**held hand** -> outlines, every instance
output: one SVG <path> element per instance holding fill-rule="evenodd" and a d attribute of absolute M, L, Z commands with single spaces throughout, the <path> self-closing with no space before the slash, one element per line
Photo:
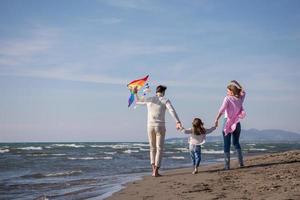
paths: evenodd
<path fill-rule="evenodd" d="M 132 91 L 133 91 L 134 94 L 137 94 L 138 89 L 137 86 L 135 86 Z"/>

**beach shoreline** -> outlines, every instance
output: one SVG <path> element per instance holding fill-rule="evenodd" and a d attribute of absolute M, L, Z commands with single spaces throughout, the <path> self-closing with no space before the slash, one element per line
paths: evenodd
<path fill-rule="evenodd" d="M 149 200 L 154 199 L 200 199 L 227 199 L 300 199 L 300 150 L 295 150 L 284 152 L 259 155 L 245 158 L 245 167 L 239 168 L 236 160 L 232 160 L 231 166 L 231 170 L 223 171 L 223 164 L 212 164 L 199 167 L 199 174 L 191 175 L 192 168 L 182 168 L 163 171 L 163 176 L 156 178 L 150 176 L 144 176 L 141 180 L 130 182 L 124 185 L 124 188 L 105 199 L 108 200 L 115 200 L 120 199 L 124 200 L 145 199 Z"/>

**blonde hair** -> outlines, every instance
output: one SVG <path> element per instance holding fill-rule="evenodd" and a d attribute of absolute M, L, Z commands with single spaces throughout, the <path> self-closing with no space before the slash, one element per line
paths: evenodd
<path fill-rule="evenodd" d="M 205 134 L 205 128 L 202 126 L 204 125 L 201 119 L 197 118 L 195 118 L 192 123 L 192 133 L 196 135 Z"/>
<path fill-rule="evenodd" d="M 227 89 L 228 89 L 232 92 L 235 97 L 240 98 L 242 89 L 237 86 L 234 84 L 230 83 L 227 87 Z"/>

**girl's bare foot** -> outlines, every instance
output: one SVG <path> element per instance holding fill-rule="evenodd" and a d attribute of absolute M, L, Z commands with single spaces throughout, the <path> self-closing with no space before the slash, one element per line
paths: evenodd
<path fill-rule="evenodd" d="M 193 174 L 197 174 L 198 173 L 198 169 L 195 168 L 193 172 L 191 173 Z"/>

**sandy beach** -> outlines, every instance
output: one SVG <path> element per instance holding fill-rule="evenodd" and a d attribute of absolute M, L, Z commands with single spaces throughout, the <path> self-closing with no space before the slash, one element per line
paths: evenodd
<path fill-rule="evenodd" d="M 200 172 L 195 175 L 191 174 L 192 168 L 173 170 L 162 172 L 163 176 L 156 178 L 149 176 L 145 176 L 142 180 L 128 183 L 125 188 L 109 197 L 108 200 L 132 200 L 136 199 L 141 200 L 155 200 L 160 199 L 164 200 L 185 199 L 187 200 L 200 199 L 268 199 L 277 200 L 300 199 L 300 150 L 295 150 L 281 153 L 277 153 L 258 156 L 245 158 L 245 168 L 239 168 L 236 159 L 231 162 L 231 170 L 227 171 L 223 171 L 223 165 L 219 164 L 206 166 L 200 166 Z"/>

